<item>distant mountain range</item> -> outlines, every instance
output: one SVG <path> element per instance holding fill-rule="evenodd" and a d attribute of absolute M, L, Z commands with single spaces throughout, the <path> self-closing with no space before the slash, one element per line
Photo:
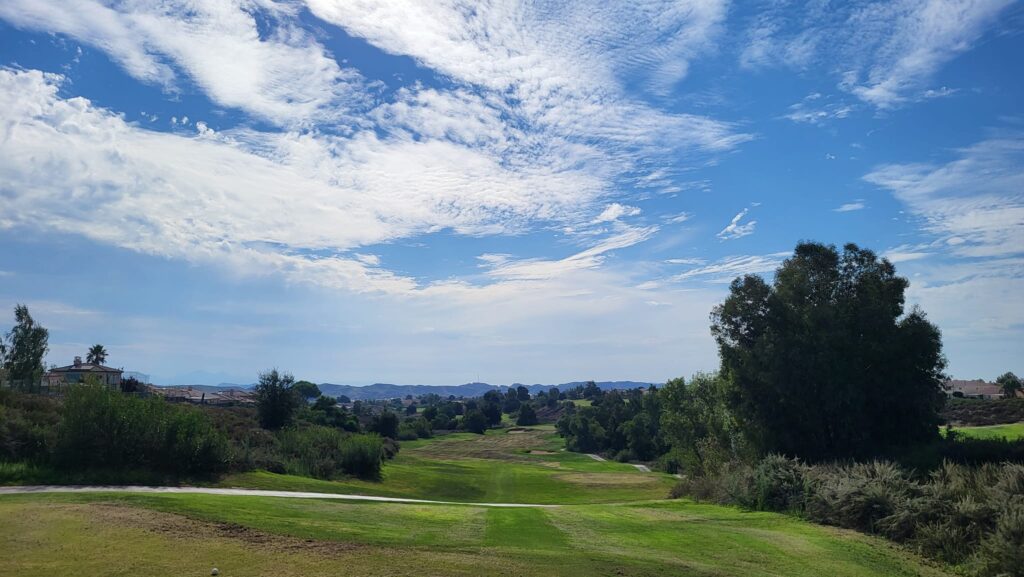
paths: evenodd
<path fill-rule="evenodd" d="M 432 393 L 445 397 L 453 395 L 457 397 L 478 397 L 491 390 L 506 391 L 510 388 L 519 387 L 518 383 L 509 386 L 475 382 L 459 385 L 400 385 L 380 383 L 365 386 L 343 385 L 324 383 L 318 385 L 323 395 L 336 397 L 344 395 L 353 400 L 377 400 L 395 398 L 403 398 L 408 395 L 419 396 Z M 649 387 L 652 383 L 632 381 L 605 381 L 596 383 L 602 390 L 644 388 Z M 585 385 L 586 381 L 579 381 L 554 385 L 545 385 L 541 384 L 525 385 L 532 395 L 557 387 L 563 391 Z M 218 385 L 193 385 L 191 389 L 209 392 L 227 389 L 246 390 L 256 386 L 225 383 Z"/>

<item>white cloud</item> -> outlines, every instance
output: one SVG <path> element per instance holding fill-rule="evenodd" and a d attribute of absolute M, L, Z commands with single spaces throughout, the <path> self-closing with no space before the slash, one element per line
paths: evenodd
<path fill-rule="evenodd" d="M 203 89 L 213 101 L 225 106 L 234 107 L 279 124 L 292 125 L 327 119 L 339 120 L 352 108 L 361 108 L 367 103 L 365 82 L 357 71 L 341 69 L 331 55 L 295 22 L 295 7 L 287 3 L 207 0 L 178 1 L 138 0 L 112 5 L 95 0 L 11 0 L 0 4 L 0 17 L 19 27 L 64 34 L 104 50 L 132 76 L 174 91 L 181 83 L 179 72 Z"/>
<path fill-rule="evenodd" d="M 858 199 L 854 202 L 849 203 L 845 203 L 838 207 L 832 210 L 835 212 L 847 212 L 858 211 L 867 207 L 863 200 Z"/>
<path fill-rule="evenodd" d="M 726 257 L 709 265 L 698 267 L 673 276 L 671 280 L 676 282 L 697 279 L 715 283 L 729 283 L 735 278 L 750 274 L 761 274 L 775 271 L 782 263 L 784 258 L 792 254 L 787 252 L 782 252 L 765 255 L 754 255 L 732 256 Z"/>
<path fill-rule="evenodd" d="M 669 264 L 688 265 L 701 265 L 706 264 L 706 260 L 701 258 L 673 258 L 671 259 L 667 259 L 663 261 Z"/>
<path fill-rule="evenodd" d="M 830 120 L 846 118 L 855 108 L 841 101 L 837 102 L 823 101 L 821 93 L 812 93 L 799 102 L 789 106 L 789 112 L 782 117 L 798 123 L 817 125 L 825 124 Z"/>
<path fill-rule="evenodd" d="M 611 203 L 594 219 L 593 223 L 599 223 L 614 222 L 625 216 L 636 216 L 641 213 L 641 209 L 632 206 L 624 205 L 617 203 Z"/>
<path fill-rule="evenodd" d="M 479 257 L 489 268 L 487 275 L 493 278 L 508 280 L 541 280 L 554 278 L 576 270 L 598 268 L 603 262 L 606 254 L 615 250 L 629 247 L 649 239 L 658 230 L 655 226 L 654 227 L 629 228 L 603 240 L 594 246 L 559 260 L 534 259 L 514 260 L 505 255 L 497 255 L 489 254 Z"/>
<path fill-rule="evenodd" d="M 1024 253 L 1024 210 L 1024 136 L 1010 134 L 983 141 L 957 152 L 959 157 L 944 164 L 892 164 L 880 166 L 864 177 L 866 181 L 889 190 L 916 215 L 923 219 L 925 230 L 947 242 L 953 255 L 971 257 L 988 257 Z"/>
<path fill-rule="evenodd" d="M 730 223 L 717 234 L 718 238 L 725 240 L 729 240 L 736 239 L 753 234 L 757 221 L 752 220 L 744 224 L 739 224 L 750 210 L 745 208 L 734 216 Z"/>
<path fill-rule="evenodd" d="M 64 99 L 56 95 L 60 77 L 32 71 L 0 70 L 0 171 L 5 202 L 0 214 L 0 227 L 45 225 L 55 230 L 80 234 L 98 241 L 143 252 L 191 260 L 226 262 L 246 270 L 281 272 L 296 279 L 355 290 L 408 291 L 416 284 L 344 255 L 353 248 L 448 228 L 465 235 L 516 231 L 530 221 L 572 218 L 602 192 L 602 182 L 584 173 L 539 167 L 505 168 L 488 155 L 446 142 L 399 139 L 385 141 L 369 133 L 350 139 L 308 135 L 258 133 L 246 131 L 188 136 L 145 131 L 81 98 Z M 334 254 L 326 257 L 305 254 L 309 250 Z"/>
<path fill-rule="evenodd" d="M 601 141 L 601 149 L 617 149 L 616 162 L 637 146 L 649 153 L 667 153 L 666 148 L 691 147 L 715 151 L 728 150 L 751 137 L 734 131 L 731 125 L 700 116 L 662 112 L 626 95 L 623 85 L 628 73 L 647 68 L 659 84 L 670 84 L 685 75 L 686 62 L 708 46 L 725 14 L 725 1 L 606 4 L 599 7 L 570 4 L 435 2 L 385 0 L 338 1 L 332 0 L 305 0 L 313 14 L 390 53 L 407 55 L 453 80 L 504 100 L 508 113 L 525 123 L 544 146 Z"/>
<path fill-rule="evenodd" d="M 686 212 L 682 212 L 677 214 L 664 216 L 663 218 L 667 223 L 677 224 L 685 222 L 693 218 L 693 214 Z"/>
<path fill-rule="evenodd" d="M 741 65 L 750 68 L 781 64 L 800 69 L 817 63 L 841 74 L 840 87 L 867 103 L 882 109 L 891 108 L 909 100 L 947 95 L 946 88 L 927 89 L 927 84 L 941 67 L 958 55 L 969 50 L 997 21 L 999 14 L 1014 0 L 904 0 L 838 4 L 810 0 L 802 7 L 779 5 L 762 13 L 750 23 L 747 34 L 747 44 L 740 57 Z M 801 117 L 801 121 L 815 122 L 823 117 L 812 112 Z"/>

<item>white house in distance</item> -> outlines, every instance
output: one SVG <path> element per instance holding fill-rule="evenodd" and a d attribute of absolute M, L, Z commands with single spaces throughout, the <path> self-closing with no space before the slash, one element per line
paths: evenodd
<path fill-rule="evenodd" d="M 945 383 L 944 388 L 947 396 L 956 396 L 965 398 L 986 399 L 1000 399 L 1004 397 L 1001 387 L 995 383 L 987 382 L 981 379 L 973 380 L 950 380 Z"/>
<path fill-rule="evenodd" d="M 72 365 L 52 369 L 43 376 L 43 383 L 52 387 L 82 382 L 90 375 L 94 376 L 99 382 L 112 387 L 119 387 L 122 379 L 123 370 L 96 364 L 83 363 L 81 357 L 76 356 Z"/>

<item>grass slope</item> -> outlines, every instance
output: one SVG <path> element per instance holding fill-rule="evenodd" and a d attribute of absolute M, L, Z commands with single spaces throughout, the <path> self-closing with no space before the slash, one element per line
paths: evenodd
<path fill-rule="evenodd" d="M 1024 422 L 1017 423 L 982 426 L 953 427 L 953 430 L 969 438 L 990 439 L 994 439 L 1005 438 L 1011 441 L 1020 439 L 1024 439 Z"/>
<path fill-rule="evenodd" d="M 326 481 L 262 472 L 233 475 L 222 480 L 221 486 L 265 489 L 349 493 L 466 502 L 498 502 L 552 504 L 575 504 L 635 501 L 665 498 L 675 481 L 671 476 L 657 473 L 641 473 L 628 464 L 595 461 L 587 456 L 563 451 L 564 443 L 551 426 L 489 430 L 486 435 L 461 433 L 423 440 L 402 443 L 402 450 L 396 458 L 386 464 L 382 482 L 371 482 L 354 479 Z"/>
<path fill-rule="evenodd" d="M 944 575 L 909 554 L 868 536 L 811 525 L 782 515 L 742 512 L 730 508 L 676 501 L 614 505 L 584 505 L 547 509 L 488 509 L 470 505 L 455 506 L 353 503 L 269 498 L 198 495 L 24 495 L 0 497 L 0 559 L 0 576 L 31 577 L 70 574 L 130 575 L 134 577 L 173 575 L 206 575 L 216 565 L 223 576 L 430 575 L 594 575 L 791 576 Z"/>

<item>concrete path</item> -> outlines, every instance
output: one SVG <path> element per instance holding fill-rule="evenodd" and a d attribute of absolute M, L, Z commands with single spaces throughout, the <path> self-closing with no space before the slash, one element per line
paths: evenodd
<path fill-rule="evenodd" d="M 87 493 L 106 492 L 196 494 L 274 497 L 308 499 L 332 499 L 352 501 L 365 501 L 394 503 L 461 505 L 488 507 L 529 508 L 553 508 L 559 505 L 504 503 L 466 503 L 364 495 L 243 489 L 229 488 L 124 486 L 67 486 L 48 485 L 44 486 L 24 486 L 0 487 L 0 495 L 51 493 Z"/>
<path fill-rule="evenodd" d="M 596 454 L 588 454 L 588 456 L 597 461 L 601 462 L 605 462 L 607 460 L 602 457 Z"/>

